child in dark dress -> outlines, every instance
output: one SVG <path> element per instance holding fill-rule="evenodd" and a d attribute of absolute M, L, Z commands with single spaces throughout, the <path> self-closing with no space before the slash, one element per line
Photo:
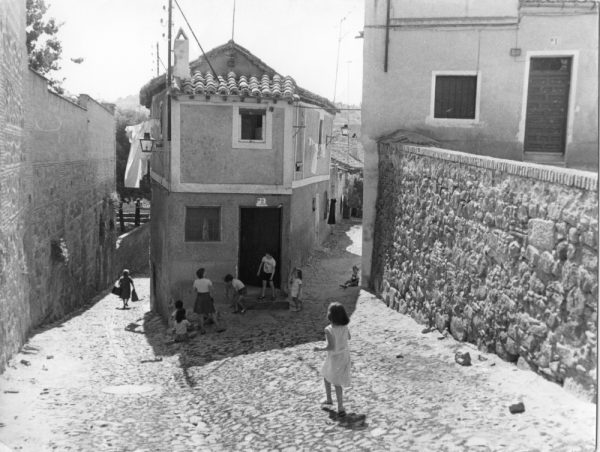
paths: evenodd
<path fill-rule="evenodd" d="M 129 275 L 129 270 L 125 269 L 122 276 L 118 282 L 118 286 L 120 289 L 120 293 L 119 297 L 123 300 L 123 309 L 127 308 L 129 300 L 131 297 L 132 290 L 135 289 L 133 281 Z"/>

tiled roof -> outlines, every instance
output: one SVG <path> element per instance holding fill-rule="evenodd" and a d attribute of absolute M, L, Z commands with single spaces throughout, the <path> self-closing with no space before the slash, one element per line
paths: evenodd
<path fill-rule="evenodd" d="M 194 94 L 251 97 L 256 97 L 293 100 L 300 100 L 300 96 L 296 94 L 297 88 L 293 79 L 289 76 L 283 77 L 275 73 L 272 78 L 267 74 L 263 74 L 260 79 L 256 76 L 242 75 L 238 77 L 234 72 L 228 72 L 227 77 L 219 76 L 216 79 L 211 72 L 203 73 L 196 71 L 190 79 L 174 80 L 174 89 L 184 94 Z"/>
<path fill-rule="evenodd" d="M 283 77 L 259 58 L 243 47 L 233 41 L 230 41 L 207 52 L 205 57 L 210 60 L 229 53 L 237 52 L 246 58 L 259 69 L 260 74 L 243 74 L 230 76 L 230 74 L 224 75 L 225 69 L 222 74 L 216 74 L 204 72 L 199 75 L 195 75 L 206 59 L 202 56 L 190 63 L 191 79 L 191 86 L 183 81 L 176 81 L 175 88 L 181 92 L 190 94 L 190 87 L 195 93 L 210 94 L 214 88 L 216 94 L 230 92 L 222 95 L 233 95 L 236 90 L 242 93 L 247 83 L 250 96 L 276 99 L 280 97 L 289 101 L 303 101 L 322 108 L 331 113 L 337 113 L 337 107 L 329 100 L 296 85 L 292 77 Z M 149 108 L 154 95 L 165 89 L 166 79 L 164 74 L 154 78 L 140 89 L 140 104 Z M 254 89 L 253 80 L 255 77 L 259 92 Z M 291 81 L 291 97 L 289 96 L 290 86 Z M 212 83 L 208 83 L 212 77 Z M 288 89 L 286 93 L 286 82 Z"/>
<path fill-rule="evenodd" d="M 362 145 L 358 138 L 349 138 L 340 134 L 337 134 L 329 144 L 328 148 L 330 152 L 332 162 L 348 170 L 361 170 L 364 165 L 360 158 L 364 159 L 364 153 Z"/>

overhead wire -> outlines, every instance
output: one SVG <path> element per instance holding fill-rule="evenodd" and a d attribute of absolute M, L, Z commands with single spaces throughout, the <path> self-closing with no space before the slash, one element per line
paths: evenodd
<path fill-rule="evenodd" d="M 212 72 L 215 79 L 218 79 L 218 76 L 215 70 L 211 64 L 202 47 L 198 39 L 187 18 L 179 4 L 177 0 L 174 0 L 189 29 L 197 43 L 204 57 Z"/>

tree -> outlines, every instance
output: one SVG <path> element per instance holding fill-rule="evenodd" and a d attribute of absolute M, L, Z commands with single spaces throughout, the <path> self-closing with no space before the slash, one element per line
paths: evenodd
<path fill-rule="evenodd" d="M 62 53 L 62 46 L 56 35 L 62 25 L 56 22 L 54 18 L 45 19 L 48 8 L 44 0 L 26 0 L 26 43 L 29 59 L 29 64 L 31 68 L 45 76 L 52 71 L 56 71 L 60 68 L 59 63 Z M 58 92 L 63 93 L 61 86 L 62 80 L 57 80 L 49 77 L 50 86 Z"/>

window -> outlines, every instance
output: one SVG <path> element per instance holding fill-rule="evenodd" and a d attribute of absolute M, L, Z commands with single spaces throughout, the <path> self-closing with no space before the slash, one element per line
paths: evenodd
<path fill-rule="evenodd" d="M 265 122 L 266 110 L 260 109 L 239 109 L 241 127 L 240 138 L 241 140 L 260 141 L 264 141 L 264 132 L 263 125 Z"/>
<path fill-rule="evenodd" d="M 474 119 L 476 118 L 477 75 L 437 75 L 435 78 L 435 95 L 434 118 Z"/>
<path fill-rule="evenodd" d="M 232 138 L 232 149 L 272 149 L 272 137 L 273 107 L 266 107 L 265 105 L 249 106 L 245 106 L 233 105 Z"/>
<path fill-rule="evenodd" d="M 322 143 L 323 124 L 323 119 L 320 119 L 319 123 L 318 136 L 318 144 L 321 145 Z"/>
<path fill-rule="evenodd" d="M 220 241 L 220 207 L 186 207 L 185 224 L 185 242 L 207 242 Z"/>

